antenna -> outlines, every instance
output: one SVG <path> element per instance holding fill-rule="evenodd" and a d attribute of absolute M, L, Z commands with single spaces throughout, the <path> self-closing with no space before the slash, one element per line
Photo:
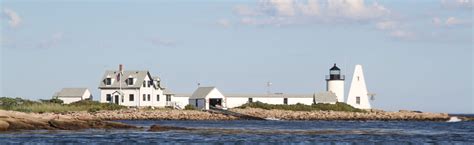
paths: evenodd
<path fill-rule="evenodd" d="M 272 84 L 269 80 L 266 84 L 267 92 L 268 96 L 269 95 L 271 94 L 270 89 L 270 88 Z"/>

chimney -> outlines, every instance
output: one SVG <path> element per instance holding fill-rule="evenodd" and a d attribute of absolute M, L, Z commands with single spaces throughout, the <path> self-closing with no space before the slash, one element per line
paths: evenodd
<path fill-rule="evenodd" d="M 121 64 L 119 64 L 119 72 L 123 72 L 123 65 Z"/>

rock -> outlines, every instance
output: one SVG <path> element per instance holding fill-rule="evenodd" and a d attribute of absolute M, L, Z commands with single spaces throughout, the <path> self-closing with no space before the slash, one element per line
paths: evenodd
<path fill-rule="evenodd" d="M 194 130 L 192 129 L 191 129 L 183 127 L 166 126 L 157 125 L 152 125 L 148 131 L 156 132 L 160 132 L 174 130 Z"/>
<path fill-rule="evenodd" d="M 9 123 L 8 123 L 5 121 L 0 120 L 0 131 L 7 131 L 9 127 Z"/>
<path fill-rule="evenodd" d="M 29 124 L 26 123 L 20 120 L 16 119 L 7 119 L 3 121 L 7 122 L 9 125 L 9 126 L 7 130 L 7 131 L 12 130 L 33 130 L 36 128 L 33 125 Z"/>
<path fill-rule="evenodd" d="M 72 120 L 68 120 L 52 119 L 54 120 L 50 120 L 49 123 L 52 127 L 63 130 L 73 130 L 86 129 L 91 127 L 84 121 Z"/>

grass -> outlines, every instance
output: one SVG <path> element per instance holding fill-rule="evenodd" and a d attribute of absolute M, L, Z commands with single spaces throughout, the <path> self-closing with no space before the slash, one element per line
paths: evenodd
<path fill-rule="evenodd" d="M 50 101 L 46 100 L 42 100 L 39 102 L 18 98 L 0 97 L 0 109 L 24 112 L 28 112 L 43 113 L 48 112 L 61 113 L 75 111 L 83 111 L 94 112 L 102 110 L 117 110 L 125 107 L 115 104 L 105 103 L 96 102 L 98 101 L 84 100 L 80 101 L 69 104 L 63 104 L 55 100 Z"/>
<path fill-rule="evenodd" d="M 281 110 L 302 111 L 336 111 L 355 112 L 365 112 L 364 110 L 358 109 L 351 106 L 345 103 L 342 103 L 338 102 L 335 104 L 320 104 L 306 105 L 302 104 L 286 105 L 276 105 L 259 102 L 255 102 L 251 103 L 247 103 L 240 106 L 236 108 L 248 108 L 246 107 L 253 108 L 259 108 L 268 110 L 275 109 Z"/>

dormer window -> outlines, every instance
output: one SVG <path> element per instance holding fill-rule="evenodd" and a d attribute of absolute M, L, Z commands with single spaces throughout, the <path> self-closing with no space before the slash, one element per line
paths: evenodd
<path fill-rule="evenodd" d="M 110 78 L 106 78 L 105 81 L 105 85 L 111 85 L 112 81 L 112 79 Z"/>
<path fill-rule="evenodd" d="M 134 78 L 128 78 L 127 81 L 127 85 L 134 85 Z"/>

